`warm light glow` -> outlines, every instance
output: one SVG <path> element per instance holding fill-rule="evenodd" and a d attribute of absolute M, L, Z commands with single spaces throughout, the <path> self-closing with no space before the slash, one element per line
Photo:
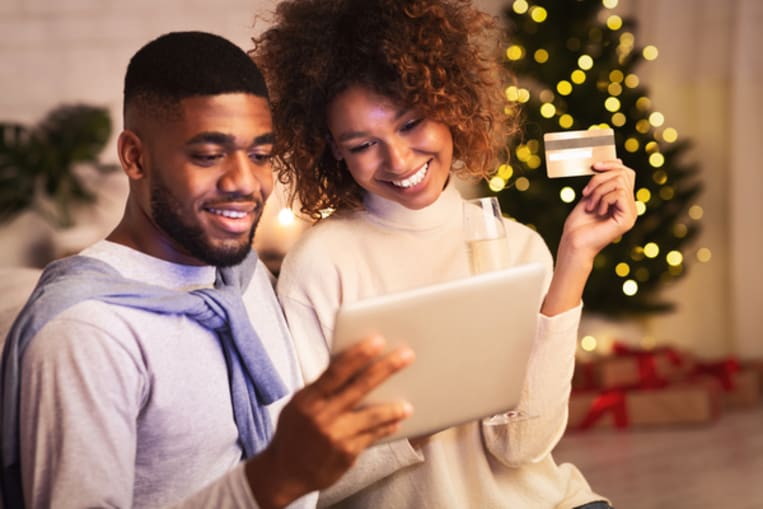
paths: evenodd
<path fill-rule="evenodd" d="M 532 154 L 530 148 L 525 144 L 519 144 L 515 150 L 516 155 L 518 160 L 525 162 Z"/>
<path fill-rule="evenodd" d="M 649 156 L 649 164 L 653 167 L 658 168 L 663 166 L 665 161 L 664 156 L 664 155 L 658 152 L 655 152 Z"/>
<path fill-rule="evenodd" d="M 629 74 L 625 77 L 624 82 L 625 86 L 629 88 L 635 88 L 639 85 L 640 81 L 637 75 L 630 73 L 632 74 Z"/>
<path fill-rule="evenodd" d="M 643 48 L 642 53 L 646 61 L 651 61 L 655 60 L 658 56 L 658 49 L 653 45 L 648 45 Z"/>
<path fill-rule="evenodd" d="M 650 129 L 650 125 L 647 119 L 642 119 L 638 121 L 637 120 L 635 127 L 638 132 L 644 134 L 648 133 Z"/>
<path fill-rule="evenodd" d="M 633 260 L 638 262 L 639 261 L 643 260 L 644 257 L 643 252 L 643 248 L 640 246 L 634 246 L 631 251 L 630 255 Z"/>
<path fill-rule="evenodd" d="M 565 80 L 561 80 L 561 81 L 557 83 L 556 89 L 560 94 L 565 96 L 570 94 L 571 93 L 573 89 L 572 85 L 569 81 Z"/>
<path fill-rule="evenodd" d="M 644 247 L 644 255 L 649 258 L 656 258 L 659 254 L 659 246 L 654 242 L 648 242 Z"/>
<path fill-rule="evenodd" d="M 596 350 L 597 346 L 597 341 L 595 337 L 589 335 L 584 337 L 580 341 L 580 345 L 583 350 L 588 352 L 592 352 Z"/>
<path fill-rule="evenodd" d="M 530 8 L 530 13 L 531 19 L 537 23 L 541 23 L 545 21 L 547 17 L 547 12 L 545 8 L 538 6 L 534 6 Z"/>
<path fill-rule="evenodd" d="M 609 73 L 609 80 L 613 83 L 619 83 L 623 81 L 624 77 L 623 73 L 620 69 L 615 69 Z"/>
<path fill-rule="evenodd" d="M 574 120 L 572 116 L 568 114 L 564 114 L 559 117 L 559 118 L 558 122 L 560 126 L 561 127 L 567 129 L 571 128 L 574 124 Z"/>
<path fill-rule="evenodd" d="M 556 111 L 556 109 L 554 105 L 550 103 L 545 103 L 541 105 L 540 110 L 540 114 L 545 118 L 551 118 L 555 115 Z"/>
<path fill-rule="evenodd" d="M 661 170 L 657 170 L 653 173 L 652 178 L 654 182 L 660 185 L 664 185 L 667 181 L 667 175 L 665 171 Z"/>
<path fill-rule="evenodd" d="M 576 197 L 576 193 L 572 188 L 567 186 L 560 190 L 560 196 L 561 200 L 565 203 L 570 203 L 574 201 Z"/>
<path fill-rule="evenodd" d="M 664 116 L 662 113 L 658 112 L 654 112 L 650 114 L 649 119 L 650 124 L 655 127 L 659 127 L 663 125 L 664 121 Z"/>
<path fill-rule="evenodd" d="M 675 128 L 669 127 L 664 130 L 662 134 L 663 139 L 667 142 L 670 143 L 677 141 L 678 135 L 677 131 Z"/>
<path fill-rule="evenodd" d="M 614 114 L 613 114 L 611 118 L 611 121 L 614 126 L 618 127 L 622 127 L 627 122 L 627 118 L 622 112 L 618 112 Z"/>
<path fill-rule="evenodd" d="M 541 49 L 536 50 L 533 55 L 536 62 L 540 64 L 546 63 L 547 62 L 549 58 L 549 54 L 547 50 L 541 48 Z"/>
<path fill-rule="evenodd" d="M 682 253 L 676 250 L 673 250 L 667 253 L 666 258 L 667 263 L 671 266 L 677 266 L 681 265 L 683 261 L 683 257 Z"/>
<path fill-rule="evenodd" d="M 630 272 L 630 267 L 627 263 L 623 262 L 621 262 L 617 264 L 615 268 L 615 272 L 618 276 L 622 277 L 626 277 Z"/>
<path fill-rule="evenodd" d="M 507 87 L 505 90 L 505 95 L 508 101 L 515 102 L 519 100 L 519 91 L 518 87 L 512 85 L 512 86 Z"/>
<path fill-rule="evenodd" d="M 631 153 L 638 151 L 639 147 L 639 140 L 633 137 L 629 137 L 624 143 L 625 150 Z"/>
<path fill-rule="evenodd" d="M 498 169 L 497 176 L 505 180 L 509 180 L 513 175 L 513 167 L 508 164 L 501 164 Z"/>
<path fill-rule="evenodd" d="M 530 156 L 526 162 L 527 166 L 531 169 L 537 169 L 542 164 L 542 160 L 541 159 L 538 155 L 534 154 Z"/>
<path fill-rule="evenodd" d="M 636 204 L 637 215 L 639 216 L 643 215 L 646 211 L 646 206 L 643 202 L 639 201 L 636 201 L 635 206 Z"/>
<path fill-rule="evenodd" d="M 608 97 L 605 101 L 604 105 L 606 110 L 611 112 L 615 112 L 619 110 L 621 105 L 619 99 L 615 97 Z"/>
<path fill-rule="evenodd" d="M 697 251 L 696 256 L 698 261 L 704 263 L 708 262 L 712 259 L 712 254 L 709 248 L 701 248 Z"/>
<path fill-rule="evenodd" d="M 636 100 L 636 107 L 641 111 L 646 111 L 650 109 L 651 107 L 651 100 L 647 97 L 643 96 Z"/>
<path fill-rule="evenodd" d="M 554 98 L 555 97 L 553 92 L 549 89 L 543 89 L 539 94 L 538 96 L 541 102 L 553 102 Z"/>
<path fill-rule="evenodd" d="M 631 279 L 628 279 L 623 283 L 622 288 L 623 293 L 628 296 L 634 296 L 638 291 L 638 286 L 637 282 Z"/>
<path fill-rule="evenodd" d="M 488 186 L 489 185 L 490 190 L 494 192 L 498 192 L 504 189 L 506 184 L 505 180 L 498 176 L 495 176 L 490 179 Z"/>
<path fill-rule="evenodd" d="M 602 3 L 605 8 L 611 9 L 615 8 L 618 4 L 618 0 L 602 0 Z"/>
<path fill-rule="evenodd" d="M 293 212 L 290 208 L 282 208 L 279 212 L 277 216 L 278 223 L 283 226 L 288 226 L 292 225 L 295 221 L 295 216 Z"/>
<path fill-rule="evenodd" d="M 528 89 L 524 88 L 520 88 L 519 90 L 518 88 L 518 102 L 523 103 L 527 103 L 530 99 L 530 92 Z"/>
<path fill-rule="evenodd" d="M 578 67 L 583 70 L 590 70 L 593 66 L 594 61 L 592 57 L 586 54 L 582 54 L 578 59 Z"/>
<path fill-rule="evenodd" d="M 617 96 L 621 95 L 622 91 L 622 87 L 619 83 L 613 82 L 608 85 L 607 90 L 609 94 L 613 96 Z"/>
<path fill-rule="evenodd" d="M 694 205 L 689 208 L 688 213 L 691 218 L 695 220 L 699 220 L 703 217 L 704 212 L 702 207 L 698 205 Z"/>
<path fill-rule="evenodd" d="M 507 58 L 512 61 L 516 61 L 521 59 L 524 57 L 525 51 L 523 47 L 518 45 L 512 45 L 507 48 L 506 53 Z"/>
<path fill-rule="evenodd" d="M 516 181 L 515 183 L 515 187 L 520 191 L 526 191 L 530 186 L 530 181 L 525 177 L 519 177 Z"/>
<path fill-rule="evenodd" d="M 620 35 L 619 40 L 621 45 L 629 46 L 633 46 L 633 45 L 635 41 L 635 37 L 632 33 L 628 32 L 624 32 Z"/>
<path fill-rule="evenodd" d="M 586 74 L 582 71 L 579 69 L 573 70 L 570 76 L 572 82 L 578 85 L 579 85 L 585 82 L 586 78 Z"/>
<path fill-rule="evenodd" d="M 688 233 L 688 228 L 685 224 L 679 223 L 678 223 L 673 226 L 673 235 L 677 238 L 684 238 Z"/>
<path fill-rule="evenodd" d="M 651 153 L 659 151 L 659 144 L 655 141 L 651 141 L 647 142 L 644 148 L 645 152 L 647 153 Z"/>
<path fill-rule="evenodd" d="M 641 201 L 645 203 L 649 202 L 651 198 L 651 193 L 649 189 L 645 188 L 640 188 L 636 193 L 636 198 Z"/>
<path fill-rule="evenodd" d="M 516 14 L 523 14 L 528 11 L 529 6 L 526 0 L 515 0 L 512 5 L 512 8 Z"/>
<path fill-rule="evenodd" d="M 609 29 L 613 31 L 619 30 L 623 26 L 622 18 L 617 15 L 612 15 L 607 18 L 606 24 Z"/>

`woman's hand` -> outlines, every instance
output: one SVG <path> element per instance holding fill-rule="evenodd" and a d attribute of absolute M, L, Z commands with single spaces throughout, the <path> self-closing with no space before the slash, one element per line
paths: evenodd
<path fill-rule="evenodd" d="M 593 168 L 597 173 L 592 177 L 582 192 L 582 197 L 566 219 L 560 243 L 569 243 L 575 251 L 582 250 L 581 254 L 588 255 L 591 259 L 607 245 L 632 228 L 635 223 L 637 214 L 634 196 L 635 172 L 617 160 L 596 163 Z"/>
<path fill-rule="evenodd" d="M 570 213 L 565 222 L 557 253 L 554 275 L 541 310 L 544 315 L 553 316 L 575 307 L 580 303 L 585 285 L 592 269 L 595 256 L 606 246 L 632 228 L 635 223 L 637 214 L 634 196 L 635 172 L 622 164 L 620 160 L 599 162 L 594 165 L 595 174 L 583 190 L 583 196 Z"/>

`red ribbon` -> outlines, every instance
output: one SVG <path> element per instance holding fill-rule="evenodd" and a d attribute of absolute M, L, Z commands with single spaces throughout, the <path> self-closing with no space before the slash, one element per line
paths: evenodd
<path fill-rule="evenodd" d="M 661 347 L 650 350 L 645 350 L 631 347 L 622 343 L 613 342 L 613 354 L 617 356 L 631 357 L 635 357 L 638 363 L 639 375 L 639 382 L 630 388 L 649 389 L 660 388 L 668 385 L 668 381 L 662 376 L 657 371 L 656 359 L 658 355 L 665 355 L 673 365 L 680 366 L 684 361 L 682 355 L 675 349 L 668 347 Z"/>
<path fill-rule="evenodd" d="M 591 407 L 585 417 L 577 427 L 577 429 L 582 430 L 588 429 L 594 425 L 602 416 L 610 412 L 613 414 L 615 427 L 620 429 L 628 427 L 629 422 L 627 413 L 626 398 L 625 391 L 616 390 L 603 393 L 597 396 L 592 403 Z"/>
<path fill-rule="evenodd" d="M 730 358 L 719 361 L 713 362 L 697 362 L 691 375 L 711 375 L 719 380 L 724 391 L 728 392 L 732 391 L 735 387 L 734 375 L 740 370 L 739 362 L 734 358 Z"/>

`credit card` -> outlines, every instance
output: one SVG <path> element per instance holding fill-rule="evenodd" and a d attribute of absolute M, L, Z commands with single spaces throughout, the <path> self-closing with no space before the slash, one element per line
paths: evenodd
<path fill-rule="evenodd" d="M 610 129 L 590 129 L 592 130 L 564 131 L 544 134 L 544 144 L 546 159 L 547 177 L 554 178 L 587 175 L 593 174 L 592 165 L 599 161 L 617 159 L 614 138 L 614 131 Z"/>

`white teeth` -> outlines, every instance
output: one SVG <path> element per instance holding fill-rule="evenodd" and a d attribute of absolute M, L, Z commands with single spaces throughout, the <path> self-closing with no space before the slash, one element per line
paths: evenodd
<path fill-rule="evenodd" d="M 427 162 L 422 168 L 409 177 L 405 179 L 399 180 L 392 180 L 391 183 L 397 187 L 408 188 L 415 186 L 423 180 L 428 170 L 429 162 Z"/>
<path fill-rule="evenodd" d="M 223 216 L 228 218 L 239 219 L 246 217 L 247 213 L 245 212 L 230 210 L 219 209 L 209 208 L 208 210 L 212 213 Z"/>

